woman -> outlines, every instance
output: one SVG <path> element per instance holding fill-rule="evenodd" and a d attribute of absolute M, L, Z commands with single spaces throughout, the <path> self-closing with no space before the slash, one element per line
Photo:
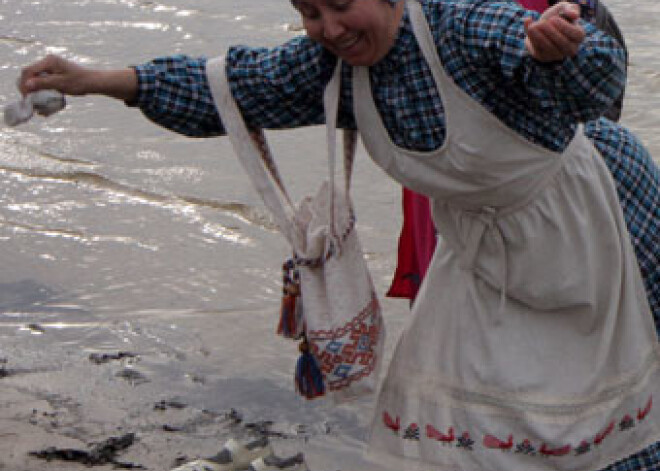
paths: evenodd
<path fill-rule="evenodd" d="M 599 117 L 622 92 L 626 54 L 614 39 L 579 21 L 578 8 L 560 2 L 540 17 L 510 3 L 487 1 L 294 0 L 308 34 L 273 49 L 236 47 L 227 52 L 225 74 L 247 125 L 257 128 L 287 128 L 323 123 L 322 93 L 342 58 L 339 127 L 357 128 L 371 157 L 398 181 L 432 198 L 435 217 L 446 243 L 436 254 L 410 324 L 399 343 L 378 401 L 370 442 L 383 467 L 470 470 L 550 470 L 597 469 L 651 445 L 659 438 L 651 392 L 658 390 L 660 359 L 650 327 L 650 312 L 610 175 L 578 124 Z M 25 69 L 20 84 L 22 93 L 50 87 L 71 94 L 100 93 L 129 101 L 160 125 L 194 136 L 223 135 L 224 129 L 209 93 L 204 61 L 175 56 L 121 71 L 90 71 L 52 56 Z M 655 446 L 623 463 L 624 469 L 659 466 L 660 452 Z"/>

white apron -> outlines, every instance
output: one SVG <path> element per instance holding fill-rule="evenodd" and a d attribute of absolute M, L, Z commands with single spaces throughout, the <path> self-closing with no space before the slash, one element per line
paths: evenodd
<path fill-rule="evenodd" d="M 371 456 L 393 469 L 484 471 L 596 470 L 640 450 L 659 439 L 660 396 L 659 353 L 651 313 L 611 176 L 600 156 L 579 128 L 564 153 L 550 152 L 516 134 L 455 85 L 445 73 L 419 2 L 407 1 L 416 37 L 431 68 L 444 105 L 447 133 L 444 146 L 433 152 L 413 152 L 398 147 L 391 141 L 373 102 L 367 67 L 354 68 L 353 79 L 356 119 L 364 144 L 376 163 L 403 185 L 431 197 L 435 224 L 442 238 L 413 309 L 412 320 L 399 341 L 379 396 L 370 442 Z"/>

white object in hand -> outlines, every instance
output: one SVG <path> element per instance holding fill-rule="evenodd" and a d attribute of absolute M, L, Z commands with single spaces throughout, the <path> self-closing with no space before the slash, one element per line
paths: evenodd
<path fill-rule="evenodd" d="M 23 99 L 5 106 L 4 111 L 4 122 L 9 126 L 16 126 L 28 121 L 32 117 L 35 112 L 40 115 L 46 117 L 51 115 L 63 109 L 66 105 L 66 101 L 64 95 L 54 90 L 42 90 L 25 95 Z"/>

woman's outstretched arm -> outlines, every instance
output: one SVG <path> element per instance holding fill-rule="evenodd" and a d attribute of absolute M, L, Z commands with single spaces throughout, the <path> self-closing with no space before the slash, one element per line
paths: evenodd
<path fill-rule="evenodd" d="M 48 89 L 56 90 L 67 95 L 79 96 L 91 94 L 103 95 L 129 102 L 135 99 L 137 91 L 137 79 L 135 71 L 131 68 L 104 70 L 85 67 L 55 55 L 50 55 L 24 68 L 19 79 L 18 86 L 22 94 Z"/>

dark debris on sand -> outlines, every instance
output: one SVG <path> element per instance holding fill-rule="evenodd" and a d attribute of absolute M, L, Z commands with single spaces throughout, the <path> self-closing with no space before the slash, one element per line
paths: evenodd
<path fill-rule="evenodd" d="M 116 456 L 119 453 L 130 447 L 135 441 L 135 434 L 130 433 L 117 437 L 111 437 L 104 441 L 93 446 L 89 451 L 76 449 L 67 448 L 63 449 L 52 447 L 37 451 L 30 452 L 31 456 L 48 461 L 56 460 L 76 462 L 86 465 L 90 467 L 111 464 L 116 468 L 123 469 L 146 469 L 141 465 L 117 461 Z"/>
<path fill-rule="evenodd" d="M 162 400 L 154 404 L 154 410 L 159 410 L 163 411 L 169 409 L 183 409 L 187 407 L 187 404 L 177 400 L 173 399 L 167 400 Z"/>
<path fill-rule="evenodd" d="M 101 364 L 108 363 L 111 361 L 115 361 L 125 359 L 131 359 L 139 357 L 136 353 L 127 352 L 121 351 L 116 353 L 111 354 L 107 353 L 93 353 L 89 355 L 89 360 L 96 364 Z"/>

